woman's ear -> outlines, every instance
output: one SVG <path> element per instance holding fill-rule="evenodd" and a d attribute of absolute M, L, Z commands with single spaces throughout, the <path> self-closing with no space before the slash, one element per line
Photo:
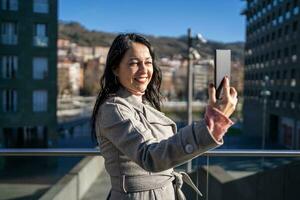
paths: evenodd
<path fill-rule="evenodd" d="M 117 78 L 119 73 L 118 72 L 118 68 L 116 68 L 112 70 L 114 75 L 115 75 Z"/>

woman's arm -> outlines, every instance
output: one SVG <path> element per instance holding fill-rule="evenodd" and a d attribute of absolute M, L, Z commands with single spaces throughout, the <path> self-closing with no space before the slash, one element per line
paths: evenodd
<path fill-rule="evenodd" d="M 146 128 L 139 120 L 134 117 L 134 112 L 132 106 L 119 98 L 114 98 L 114 101 L 110 101 L 101 106 L 100 113 L 101 117 L 98 122 L 101 134 L 103 136 L 109 139 L 120 151 L 142 167 L 144 170 L 156 172 L 166 170 L 181 164 L 195 157 L 200 155 L 206 151 L 223 144 L 223 140 L 217 141 L 211 133 L 208 128 L 205 120 L 197 122 L 183 128 L 176 134 L 164 140 L 160 141 L 153 137 L 149 129 Z"/>

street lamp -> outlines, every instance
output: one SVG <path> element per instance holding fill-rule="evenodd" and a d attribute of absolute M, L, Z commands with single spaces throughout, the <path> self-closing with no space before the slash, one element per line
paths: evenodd
<path fill-rule="evenodd" d="M 267 76 L 264 76 L 264 80 L 262 82 L 262 86 L 263 88 L 260 94 L 263 98 L 263 118 L 262 123 L 263 121 L 262 134 L 262 149 L 266 149 L 265 148 L 266 128 L 267 107 L 267 100 L 271 93 L 267 88 L 269 80 L 269 76 L 265 75 Z"/>
<path fill-rule="evenodd" d="M 207 42 L 199 32 L 194 39 L 192 36 L 191 29 L 192 28 L 188 28 L 187 33 L 188 38 L 187 41 L 188 46 L 187 53 L 188 64 L 187 75 L 188 79 L 187 80 L 187 86 L 188 90 L 187 97 L 187 107 L 188 121 L 188 125 L 192 124 L 192 110 L 193 90 L 193 58 L 198 56 L 195 55 L 198 55 L 196 49 L 195 50 L 192 46 L 193 44 L 193 40 L 196 40 L 202 43 L 206 43 Z M 189 161 L 187 164 L 187 172 L 191 172 L 192 168 L 192 161 Z"/>

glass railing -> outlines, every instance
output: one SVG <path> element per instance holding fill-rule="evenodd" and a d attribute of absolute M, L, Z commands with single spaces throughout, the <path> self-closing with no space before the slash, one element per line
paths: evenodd
<path fill-rule="evenodd" d="M 268 150 L 264 151 L 260 150 L 247 150 L 243 151 L 239 150 L 234 151 L 228 150 L 224 151 L 218 151 L 209 153 L 205 156 L 193 160 L 193 171 L 189 173 L 192 179 L 202 193 L 202 197 L 196 194 L 192 189 L 185 185 L 184 184 L 183 190 L 187 197 L 187 199 L 208 200 L 261 200 L 259 199 L 268 200 L 278 199 L 283 200 L 298 199 L 300 192 L 298 188 L 300 184 L 300 174 L 299 170 L 300 166 L 300 162 L 299 151 L 278 151 Z"/>
<path fill-rule="evenodd" d="M 188 199 L 224 200 L 231 199 L 236 199 L 240 200 L 247 199 L 255 200 L 262 199 L 266 200 L 271 199 L 297 199 L 300 194 L 299 188 L 300 182 L 300 151 L 286 150 L 260 150 L 256 149 L 246 150 L 224 150 L 220 149 L 206 152 L 201 156 L 193 160 L 192 164 L 193 168 L 189 173 L 194 182 L 203 194 L 203 196 L 198 196 L 191 188 L 184 184 L 183 190 Z M 59 179 L 70 179 L 73 173 L 68 173 L 68 171 L 74 171 L 72 163 L 74 164 L 84 157 L 101 158 L 101 152 L 96 148 L 77 148 L 33 149 L 27 149 L 0 149 L 0 158 L 19 159 L 23 159 L 24 163 L 19 169 L 30 166 L 38 166 L 35 173 L 43 174 L 43 176 L 33 176 L 32 180 L 39 179 L 50 178 L 53 183 L 46 185 L 41 185 L 39 191 L 32 194 L 41 197 L 49 191 L 54 184 L 59 183 Z M 20 171 L 11 171 L 5 175 L 4 170 L 0 183 L 0 191 L 3 190 L 3 184 L 10 183 L 9 175 L 14 176 L 26 176 Z M 55 166 L 52 171 L 42 166 L 51 165 L 52 160 Z M 185 165 L 176 168 L 177 171 L 185 170 Z M 86 189 L 86 194 L 91 193 L 95 193 L 96 191 Z M 99 174 L 98 179 L 105 178 L 103 174 Z M 60 165 L 56 163 L 61 163 L 59 168 L 64 165 L 62 169 L 55 169 Z M 95 180 L 95 184 L 99 184 L 99 180 Z M 18 187 L 23 187 L 21 182 Z M 25 189 L 27 184 L 23 183 Z M 48 164 L 44 164 L 46 160 Z M 92 183 L 89 187 L 93 187 Z M 108 186 L 105 190 L 109 190 Z M 64 173 L 68 175 L 63 176 Z"/>

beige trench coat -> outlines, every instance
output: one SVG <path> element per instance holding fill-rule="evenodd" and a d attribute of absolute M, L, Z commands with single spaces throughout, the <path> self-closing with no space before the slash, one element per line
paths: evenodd
<path fill-rule="evenodd" d="M 110 176 L 112 185 L 110 200 L 132 199 L 133 200 L 173 200 L 178 199 L 172 180 L 174 183 L 173 167 L 174 167 L 200 155 L 206 151 L 216 147 L 224 142 L 216 142 L 208 130 L 204 120 L 185 127 L 178 131 L 174 122 L 166 116 L 149 105 L 142 103 L 139 98 L 133 95 L 122 87 L 114 96 L 109 98 L 100 106 L 97 119 L 96 127 L 97 139 L 99 143 L 102 154 L 105 159 L 105 167 Z"/>

